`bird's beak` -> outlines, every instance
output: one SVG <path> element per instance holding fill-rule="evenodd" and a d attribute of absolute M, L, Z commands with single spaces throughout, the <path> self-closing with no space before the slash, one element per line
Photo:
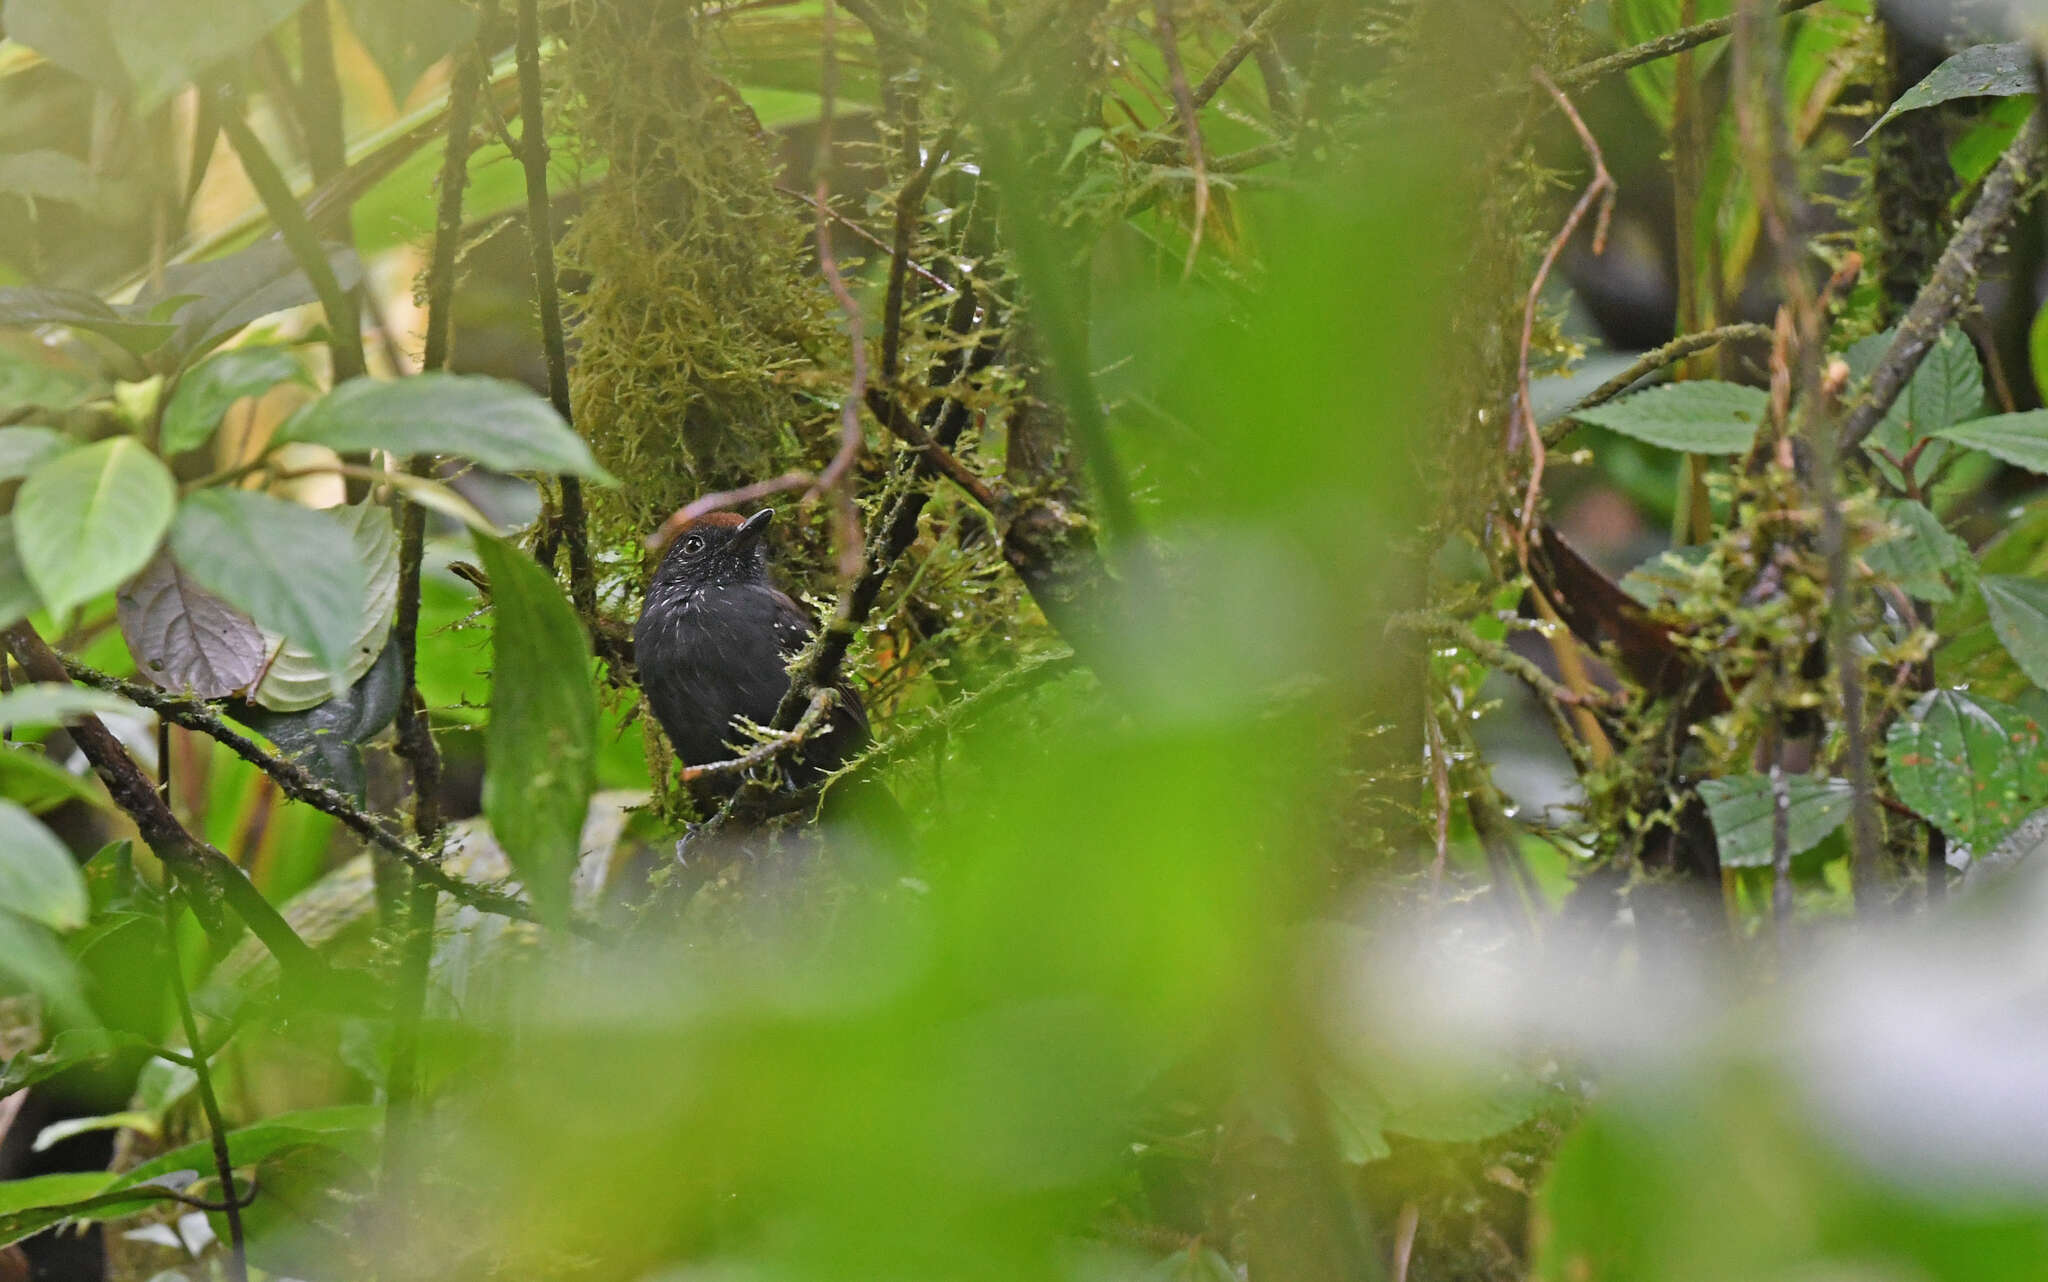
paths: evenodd
<path fill-rule="evenodd" d="M 774 515 L 774 509 L 764 508 L 745 520 L 737 530 L 734 541 L 737 546 L 744 547 L 757 540 L 767 528 Z"/>

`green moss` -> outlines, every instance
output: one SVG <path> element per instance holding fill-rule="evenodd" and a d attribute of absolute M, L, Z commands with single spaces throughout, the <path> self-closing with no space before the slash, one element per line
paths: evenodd
<path fill-rule="evenodd" d="M 712 64 L 713 23 L 694 0 L 573 0 L 562 10 L 565 127 L 588 158 L 609 161 L 608 178 L 591 191 L 563 247 L 567 262 L 590 279 L 571 316 L 579 351 L 572 391 L 577 424 L 622 486 L 594 496 L 593 526 L 600 543 L 627 544 L 693 495 L 820 462 L 831 451 L 832 413 L 805 393 L 820 356 L 844 344 L 827 296 L 805 269 L 808 225 L 800 204 L 778 191 L 773 140 Z"/>

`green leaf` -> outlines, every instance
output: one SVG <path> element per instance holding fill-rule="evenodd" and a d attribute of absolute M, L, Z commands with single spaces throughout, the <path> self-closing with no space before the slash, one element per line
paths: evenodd
<path fill-rule="evenodd" d="M 0 627 L 9 627 L 44 606 L 29 578 L 20 558 L 14 533 L 14 522 L 11 516 L 0 517 Z"/>
<path fill-rule="evenodd" d="M 0 912 L 0 978 L 9 978 L 39 996 L 60 1023 L 80 1026 L 95 1023 L 82 992 L 75 962 L 44 925 L 9 912 Z"/>
<path fill-rule="evenodd" d="M 369 1105 L 342 1105 L 283 1113 L 228 1133 L 230 1160 L 237 1167 L 254 1164 L 275 1153 L 304 1144 L 322 1143 L 349 1151 L 356 1147 L 366 1147 L 382 1117 L 382 1109 Z M 180 1170 L 214 1169 L 210 1141 L 202 1139 L 162 1154 L 118 1178 L 108 1192 L 126 1189 Z"/>
<path fill-rule="evenodd" d="M 1979 584 L 1995 634 L 2019 667 L 2037 687 L 2048 688 L 2048 584 L 2036 579 L 2004 575 L 1983 575 Z"/>
<path fill-rule="evenodd" d="M 1901 801 L 1952 838 L 1979 851 L 1989 851 L 2025 817 L 2048 790 L 2048 759 L 2042 754 L 2039 727 L 2017 709 L 1950 689 L 1927 693 L 1894 723 L 1887 737 L 1889 777 Z"/>
<path fill-rule="evenodd" d="M 9 34 L 56 63 L 120 95 L 133 97 L 136 115 L 143 115 L 216 64 L 254 43 L 301 5 L 305 0 L 10 0 L 7 9 Z"/>
<path fill-rule="evenodd" d="M 588 642 L 581 625 L 556 582 L 528 556 L 504 541 L 478 534 L 475 541 L 490 581 L 494 617 L 491 713 L 486 732 L 483 810 L 542 919 L 559 923 L 567 918 L 570 878 L 576 863 L 582 826 L 595 783 L 597 708 Z"/>
<path fill-rule="evenodd" d="M 343 0 L 352 29 L 381 71 L 394 101 L 403 104 L 423 73 L 433 64 L 471 39 L 477 30 L 477 10 L 456 0 Z"/>
<path fill-rule="evenodd" d="M 9 348 L 0 348 L 0 409 L 17 410 L 27 408 L 58 410 L 74 407 L 89 399 L 100 388 L 86 376 L 73 373 L 48 359 L 36 359 Z M 11 428 L 0 430 L 50 432 L 48 428 Z"/>
<path fill-rule="evenodd" d="M 1700 789 L 1716 833 L 1722 867 L 1771 867 L 1774 859 L 1774 799 L 1770 777 L 1754 773 L 1701 782 Z M 1788 855 L 1798 855 L 1814 847 L 1839 828 L 1849 814 L 1852 799 L 1849 781 L 1801 775 L 1786 776 L 1788 832 Z"/>
<path fill-rule="evenodd" d="M 0 1246 L 7 1245 L 66 1221 L 87 1222 L 109 1221 L 140 1213 L 156 1203 L 171 1199 L 176 1189 L 152 1184 L 143 1184 L 111 1192 L 92 1193 L 51 1204 L 37 1203 L 9 1212 L 0 1212 Z M 40 1181 L 55 1181 L 75 1174 L 95 1181 L 103 1188 L 109 1178 L 103 1171 L 38 1177 L 14 1183 L 39 1186 L 30 1196 L 43 1197 L 61 1187 L 85 1188 L 83 1178 L 76 1185 L 41 1185 Z M 182 1185 L 190 1180 L 181 1179 L 174 1182 Z"/>
<path fill-rule="evenodd" d="M 86 714 L 111 713 L 139 716 L 138 706 L 115 694 L 67 683 L 51 682 L 22 685 L 0 697 L 0 729 L 27 726 L 54 726 L 69 723 Z"/>
<path fill-rule="evenodd" d="M 2030 93 L 2002 99 L 1988 112 L 1971 124 L 1949 148 L 1950 166 L 1964 190 L 1969 190 L 1988 175 L 2028 117 L 2038 106 L 2037 95 Z"/>
<path fill-rule="evenodd" d="M 1864 448 L 1880 471 L 1897 487 L 1906 488 L 1908 481 L 1885 456 L 1902 460 L 1924 439 L 1943 436 L 1948 428 L 1976 417 L 1984 406 L 1983 368 L 1972 343 L 1959 329 L 1950 326 L 1928 353 L 1906 388 L 1865 440 Z M 1897 331 L 1886 331 L 1858 342 L 1845 355 L 1858 388 L 1857 393 L 1890 347 Z M 1914 478 L 1930 476 L 1939 467 L 1946 450 L 1934 443 L 1922 451 L 1914 470 Z"/>
<path fill-rule="evenodd" d="M 356 627 L 349 645 L 347 661 L 336 674 L 323 667 L 305 647 L 270 632 L 264 637 L 269 648 L 263 677 L 250 697 L 263 707 L 278 712 L 292 712 L 311 708 L 336 696 L 336 683 L 359 683 L 385 650 L 397 604 L 398 538 L 388 510 L 373 503 L 326 509 L 348 532 L 357 564 L 364 573 L 364 592 L 356 607 Z"/>
<path fill-rule="evenodd" d="M 1763 391 L 1726 382 L 1703 380 L 1665 384 L 1571 416 L 1581 422 L 1602 426 L 1653 445 L 1698 454 L 1738 454 L 1748 449 L 1768 412 L 1768 395 Z"/>
<path fill-rule="evenodd" d="M 202 585 L 249 616 L 258 625 L 301 643 L 327 673 L 339 675 L 347 665 L 359 627 L 367 586 L 365 568 L 356 557 L 349 530 L 328 513 L 251 491 L 204 489 L 185 498 L 171 530 L 171 548 L 181 567 Z M 345 679 L 334 682 L 337 690 L 347 687 Z"/>
<path fill-rule="evenodd" d="M 56 429 L 38 426 L 0 427 L 0 480 L 12 480 L 27 476 L 44 462 L 70 448 L 70 439 Z"/>
<path fill-rule="evenodd" d="M 105 802 L 86 780 L 53 761 L 38 746 L 24 745 L 0 745 L 0 796 L 17 803 L 30 812 L 39 814 L 72 801 L 101 807 Z"/>
<path fill-rule="evenodd" d="M 7 1245 L 64 1220 L 65 1214 L 60 1210 L 44 1215 L 52 1208 L 63 1208 L 95 1196 L 111 1181 L 104 1171 L 53 1173 L 0 1183 L 0 1246 Z"/>
<path fill-rule="evenodd" d="M 84 924 L 90 908 L 84 878 L 70 853 L 47 828 L 19 804 L 0 799 L 0 908 L 59 931 L 75 930 Z"/>
<path fill-rule="evenodd" d="M 232 255 L 166 267 L 160 279 L 140 292 L 132 307 L 151 311 L 168 310 L 176 328 L 154 360 L 159 368 L 169 369 L 212 349 L 247 325 L 266 316 L 318 301 L 316 292 L 295 257 L 283 243 L 271 238 Z M 345 246 L 329 245 L 329 264 L 342 288 L 351 290 L 361 279 L 361 268 L 355 253 Z"/>
<path fill-rule="evenodd" d="M 1679 0 L 1617 0 L 1609 9 L 1619 44 L 1632 47 L 1680 29 L 1682 13 Z M 1672 58 L 1655 60 L 1627 71 L 1628 82 L 1646 111 L 1662 133 L 1668 135 L 1673 124 L 1676 71 Z M 1700 48 L 1695 54 L 1696 75 L 1704 76 L 1724 52 L 1727 43 L 1715 41 Z M 1726 16 L 1731 12 L 1731 0 L 1703 0 L 1695 16 L 1700 21 Z"/>
<path fill-rule="evenodd" d="M 0 1098 L 81 1065 L 98 1063 L 115 1056 L 146 1049 L 150 1044 L 138 1035 L 104 1027 L 68 1028 L 57 1033 L 44 1050 L 19 1053 L 7 1060 L 0 1072 Z M 0 1199 L 0 1213 L 18 1208 Z M 14 1186 L 0 1183 L 0 1191 Z"/>
<path fill-rule="evenodd" d="M 2040 474 L 2048 474 L 2048 410 L 2033 410 L 2014 413 L 1993 415 L 1946 429 L 1939 434 L 1944 439 L 1972 449 L 1980 449 L 2009 464 Z"/>
<path fill-rule="evenodd" d="M 611 479 L 596 463 L 584 442 L 567 426 L 547 402 L 522 385 L 484 376 L 431 373 L 395 381 L 352 380 L 300 410 L 278 430 L 278 441 L 304 441 L 326 445 L 342 453 L 378 448 L 402 456 L 424 453 L 462 456 L 497 470 L 576 474 L 610 483 Z"/>
<path fill-rule="evenodd" d="M 45 1126 L 37 1133 L 30 1150 L 39 1153 L 75 1136 L 101 1130 L 132 1129 L 154 1138 L 158 1137 L 160 1122 L 149 1113 L 140 1111 L 124 1111 L 107 1114 L 74 1117 Z"/>
<path fill-rule="evenodd" d="M 1965 541 L 1946 530 L 1936 515 L 1923 504 L 1911 500 L 1896 498 L 1880 502 L 1888 523 L 1899 532 L 1865 549 L 1862 555 L 1868 569 L 1892 581 L 1914 599 L 1942 603 L 1955 597 L 1946 577 L 1969 561 L 1969 547 Z"/>
<path fill-rule="evenodd" d="M 265 346 L 234 349 L 213 356 L 183 375 L 165 410 L 159 445 L 166 457 L 199 446 L 210 437 L 229 408 L 240 399 L 262 395 L 280 383 L 309 381 L 302 365 L 287 348 Z"/>
<path fill-rule="evenodd" d="M 53 614 L 59 615 L 121 584 L 148 563 L 170 522 L 176 499 L 175 481 L 163 463 L 132 437 L 115 437 L 65 453 L 39 467 L 22 485 L 13 513 L 17 549 L 29 579 Z"/>
<path fill-rule="evenodd" d="M 1898 98 L 1858 141 L 1865 140 L 1898 115 L 1959 98 L 2028 94 L 2035 91 L 2033 59 L 2029 46 L 2024 43 L 1976 45 L 1952 56 Z"/>
<path fill-rule="evenodd" d="M 12 286 L 0 288 L 0 326 L 35 327 L 53 324 L 88 330 L 102 335 L 132 353 L 139 355 L 155 349 L 174 333 L 176 326 L 132 308 L 115 308 L 94 295 L 74 290 Z M 12 22 L 13 10 L 10 6 L 9 17 Z"/>

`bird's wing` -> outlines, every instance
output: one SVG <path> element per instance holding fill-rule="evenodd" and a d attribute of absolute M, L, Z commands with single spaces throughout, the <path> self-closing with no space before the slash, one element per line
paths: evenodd
<path fill-rule="evenodd" d="M 807 645 L 815 630 L 813 619 L 807 610 L 786 594 L 778 590 L 772 593 L 773 612 L 772 626 L 778 647 L 785 660 L 795 655 Z"/>

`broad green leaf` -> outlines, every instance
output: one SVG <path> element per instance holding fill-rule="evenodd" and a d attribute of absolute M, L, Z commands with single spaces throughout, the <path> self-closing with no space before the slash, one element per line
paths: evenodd
<path fill-rule="evenodd" d="M 156 686 L 210 699 L 242 693 L 260 679 L 270 647 L 255 622 L 205 589 L 170 556 L 160 554 L 117 593 L 118 620 L 123 637 L 139 671 Z"/>
<path fill-rule="evenodd" d="M 1608 9 L 1618 43 L 1625 47 L 1641 44 L 1680 29 L 1682 13 L 1679 0 L 1616 0 Z M 1676 71 L 1674 60 L 1665 57 L 1628 70 L 1627 79 L 1638 100 L 1662 133 L 1668 135 L 1673 124 Z M 1704 76 L 1723 55 L 1728 42 L 1718 40 L 1695 50 L 1695 76 Z M 1698 21 L 1728 16 L 1732 9 L 1731 0 L 1702 0 L 1697 9 Z"/>
<path fill-rule="evenodd" d="M 1764 391 L 1721 381 L 1699 380 L 1662 385 L 1571 416 L 1579 421 L 1600 426 L 1657 446 L 1690 453 L 1724 455 L 1746 452 L 1768 414 L 1769 398 Z"/>
<path fill-rule="evenodd" d="M 73 930 L 83 925 L 90 909 L 85 881 L 75 860 L 62 843 L 24 808 L 12 801 L 0 800 L 0 908 L 59 931 Z"/>
<path fill-rule="evenodd" d="M 318 301 L 316 292 L 295 257 L 283 244 L 273 238 L 224 257 L 170 266 L 138 295 L 133 307 L 168 312 L 176 327 L 153 360 L 159 369 L 171 369 L 213 348 L 247 325 L 266 316 Z M 343 289 L 352 289 L 361 279 L 361 270 L 356 255 L 345 246 L 328 246 L 329 265 Z"/>
<path fill-rule="evenodd" d="M 76 1026 L 96 1023 L 84 998 L 76 965 L 49 929 L 37 921 L 0 910 L 0 980 L 12 980 L 11 988 L 24 988 L 40 997 L 55 1018 L 52 1022 Z"/>
<path fill-rule="evenodd" d="M 31 407 L 50 410 L 61 410 L 79 405 L 96 393 L 96 384 L 87 376 L 73 373 L 55 363 L 53 356 L 39 359 L 7 347 L 0 347 L 0 409 L 15 410 Z M 49 432 L 47 428 L 11 428 L 3 430 Z"/>
<path fill-rule="evenodd" d="M 62 1220 L 62 1213 L 39 1221 L 34 1214 L 39 1208 L 62 1207 L 95 1196 L 111 1181 L 104 1170 L 54 1173 L 0 1182 L 0 1245 L 9 1244 Z"/>
<path fill-rule="evenodd" d="M 0 1211 L 0 1247 L 68 1221 L 81 1223 L 111 1221 L 135 1215 L 171 1198 L 175 1191 L 188 1183 L 198 1168 L 193 1167 L 175 1176 L 164 1177 L 160 1183 L 144 1183 L 109 1192 L 90 1192 L 52 1204 L 39 1200 L 14 1211 Z M 86 1186 L 82 1177 L 75 1186 L 54 1183 L 73 1174 L 61 1176 L 41 1176 L 15 1183 L 38 1186 L 33 1192 L 25 1190 L 24 1195 L 40 1199 L 61 1188 Z M 75 1173 L 95 1180 L 102 1189 L 110 1180 L 105 1172 Z"/>
<path fill-rule="evenodd" d="M 2048 410 L 2034 410 L 1985 417 L 1944 430 L 1940 434 L 1942 438 L 1968 448 L 1979 449 L 2009 464 L 2040 474 L 2048 474 Z"/>
<path fill-rule="evenodd" d="M 371 1105 L 342 1105 L 283 1113 L 228 1133 L 229 1158 L 236 1167 L 251 1165 L 285 1149 L 311 1143 L 327 1144 L 350 1152 L 367 1149 L 382 1118 L 382 1109 Z M 111 1182 L 108 1192 L 130 1188 L 181 1170 L 212 1170 L 213 1162 L 210 1140 L 201 1139 L 154 1158 Z"/>
<path fill-rule="evenodd" d="M 1989 173 L 2038 103 L 2037 95 L 2029 94 L 2002 99 L 1967 128 L 1949 148 L 1950 166 L 1964 190 L 1971 189 Z"/>
<path fill-rule="evenodd" d="M 477 10 L 456 0 L 342 0 L 352 29 L 378 66 L 395 101 L 403 104 L 422 74 L 436 62 L 471 39 L 477 29 Z"/>
<path fill-rule="evenodd" d="M 224 59 L 254 43 L 301 5 L 305 0 L 11 0 L 7 7 L 9 34 L 56 63 L 120 95 L 132 97 L 137 115 L 144 114 Z"/>
<path fill-rule="evenodd" d="M 2048 584 L 2037 579 L 2003 575 L 1984 575 L 1979 584 L 1994 631 L 2009 654 L 2037 687 L 2048 688 Z"/>
<path fill-rule="evenodd" d="M 1937 516 L 1922 503 L 1904 499 L 1888 499 L 1880 503 L 1888 522 L 1899 532 L 1865 549 L 1862 559 L 1873 572 L 1889 579 L 1915 599 L 1943 604 L 1954 597 L 1946 576 L 1964 566 L 1969 560 L 1968 544 L 1945 529 Z"/>
<path fill-rule="evenodd" d="M 269 1196 L 260 1196 L 243 1213 L 249 1261 L 270 1276 L 295 1278 L 313 1282 L 336 1282 L 373 1276 L 380 1271 L 375 1251 L 361 1231 L 361 1208 L 374 1192 L 375 1178 L 367 1165 L 329 1144 L 302 1144 L 273 1153 L 257 1162 L 253 1180 Z M 217 1236 L 228 1232 L 224 1217 L 217 1212 L 210 1214 Z"/>
<path fill-rule="evenodd" d="M 1952 838 L 1982 852 L 1990 850 L 2025 817 L 2048 790 L 2048 757 L 2043 756 L 2039 727 L 2016 708 L 1956 691 L 1940 690 L 1927 693 L 1894 723 L 1887 737 L 1888 773 L 1901 801 Z"/>
<path fill-rule="evenodd" d="M 17 1054 L 0 1066 L 0 1098 L 81 1065 L 101 1062 L 111 1057 L 146 1049 L 150 1043 L 137 1035 L 105 1027 L 82 1027 L 59 1031 L 42 1050 Z M 19 1208 L 6 1202 L 4 1193 L 0 1193 L 0 1213 Z M 0 1184 L 0 1190 L 12 1188 L 11 1184 Z"/>
<path fill-rule="evenodd" d="M 588 639 L 559 585 L 528 556 L 505 541 L 479 535 L 474 538 L 490 582 L 494 618 L 491 713 L 486 732 L 483 810 L 542 919 L 559 923 L 567 918 L 570 882 L 589 799 L 595 787 L 597 709 Z"/>
<path fill-rule="evenodd" d="M 235 490 L 202 490 L 184 499 L 171 530 L 171 548 L 180 566 L 204 587 L 244 612 L 260 626 L 301 643 L 326 672 L 338 675 L 347 664 L 359 628 L 368 584 L 365 567 L 358 561 L 348 530 L 329 513 L 258 493 Z"/>
<path fill-rule="evenodd" d="M 139 194 L 128 183 L 96 174 L 87 163 L 65 152 L 49 149 L 37 149 L 0 156 L 0 192 L 20 196 L 33 205 L 42 200 L 73 206 L 86 217 L 102 220 Z"/>
<path fill-rule="evenodd" d="M 71 444 L 70 439 L 54 428 L 35 426 L 0 427 L 0 480 L 12 480 L 27 476 L 42 463 L 66 450 Z"/>
<path fill-rule="evenodd" d="M 280 713 L 309 709 L 337 696 L 336 685 L 360 683 L 384 651 L 396 611 L 398 568 L 398 538 L 387 508 L 367 503 L 326 510 L 347 529 L 357 564 L 364 573 L 364 591 L 357 606 L 355 630 L 348 646 L 347 661 L 338 672 L 330 672 L 304 647 L 275 633 L 265 633 L 268 655 L 263 676 L 251 697 L 263 707 Z"/>
<path fill-rule="evenodd" d="M 0 745 L 0 796 L 17 803 L 32 813 L 39 814 L 64 804 L 75 802 L 98 806 L 106 803 L 84 777 L 73 773 L 46 756 L 39 746 L 31 745 Z"/>
<path fill-rule="evenodd" d="M 14 533 L 14 522 L 11 516 L 0 516 L 0 628 L 9 627 L 42 607 L 43 603 L 30 580 L 20 558 Z"/>
<path fill-rule="evenodd" d="M 1770 778 L 1760 772 L 1701 782 L 1700 789 L 1716 833 L 1722 867 L 1771 867 L 1774 857 L 1774 796 Z M 1788 833 L 1788 855 L 1797 855 L 1817 845 L 1843 824 L 1851 809 L 1851 787 L 1846 780 L 1794 775 L 1786 777 Z"/>
<path fill-rule="evenodd" d="M 588 449 L 545 400 L 518 384 L 483 376 L 431 373 L 394 381 L 352 380 L 302 409 L 279 428 L 278 439 L 314 442 L 344 453 L 378 448 L 403 457 L 423 453 L 457 455 L 499 470 L 576 474 L 609 482 L 611 478 L 596 464 Z"/>
<path fill-rule="evenodd" d="M 2035 91 L 2034 64 L 2029 46 L 2025 43 L 1981 44 L 1951 56 L 1926 77 L 1898 97 L 1888 110 L 1866 132 L 1861 142 L 1898 115 L 1959 98 L 2028 94 Z"/>
<path fill-rule="evenodd" d="M 22 485 L 13 513 L 17 549 L 28 578 L 53 614 L 64 616 L 70 609 L 120 585 L 149 562 L 169 524 L 176 501 L 175 481 L 163 463 L 132 437 L 115 437 L 65 453 L 41 465 Z"/>
<path fill-rule="evenodd" d="M 1948 428 L 1976 417 L 1984 406 L 1983 368 L 1972 343 L 1958 328 L 1950 327 L 1929 351 L 1909 383 L 1865 441 L 1864 447 L 1881 473 L 1896 486 L 1905 489 L 1907 481 L 1889 459 L 1904 459 L 1923 439 L 1942 437 Z M 1888 331 L 1859 341 L 1845 355 L 1857 385 L 1852 394 L 1860 396 L 1870 374 L 1894 341 L 1895 331 Z M 1913 479 L 1930 477 L 1938 469 L 1947 450 L 1938 442 L 1927 445 L 1917 460 Z"/>
<path fill-rule="evenodd" d="M 140 715 L 136 705 L 115 694 L 69 683 L 49 682 L 22 685 L 0 696 L 0 728 L 10 729 L 21 726 L 55 726 L 71 722 L 84 715 L 104 713 Z"/>
<path fill-rule="evenodd" d="M 40 1153 L 76 1135 L 111 1129 L 133 1129 L 154 1139 L 158 1137 L 160 1126 L 159 1120 L 146 1111 L 123 1111 L 114 1113 L 75 1117 L 47 1125 L 38 1132 L 31 1146 L 31 1151 Z"/>
<path fill-rule="evenodd" d="M 167 457 L 201 445 L 210 437 L 229 408 L 242 398 L 260 396 L 282 382 L 308 382 L 304 368 L 288 349 L 268 346 L 241 348 L 219 353 L 191 369 L 180 380 L 165 410 L 159 447 Z"/>
<path fill-rule="evenodd" d="M 173 334 L 177 326 L 129 307 L 117 309 L 94 295 L 72 290 L 18 286 L 0 287 L 0 326 L 33 327 L 56 324 L 96 332 L 137 355 L 154 350 Z"/>

